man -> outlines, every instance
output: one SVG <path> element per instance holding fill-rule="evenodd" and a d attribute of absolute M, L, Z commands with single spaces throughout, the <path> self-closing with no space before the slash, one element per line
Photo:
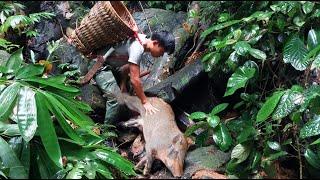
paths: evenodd
<path fill-rule="evenodd" d="M 105 76 L 103 77 L 108 77 L 108 79 L 103 79 L 98 77 L 102 74 L 101 73 L 96 76 L 96 80 L 98 84 L 103 84 L 101 85 L 105 87 L 99 87 L 104 90 L 106 94 L 119 93 L 118 87 L 114 76 L 120 76 L 120 89 L 123 93 L 127 91 L 126 86 L 126 81 L 130 76 L 130 81 L 135 92 L 141 101 L 142 104 L 145 109 L 147 114 L 152 114 L 159 110 L 154 107 L 148 102 L 145 94 L 143 88 L 140 78 L 140 64 L 143 53 L 149 52 L 154 57 L 158 57 L 162 56 L 166 51 L 169 55 L 173 53 L 175 48 L 175 39 L 172 33 L 165 31 L 159 31 L 161 32 L 156 32 L 151 35 L 151 38 L 147 38 L 146 35 L 138 34 L 138 38 L 131 38 L 127 40 L 121 42 L 116 45 L 112 51 L 108 48 L 97 53 L 100 54 L 105 54 L 104 56 L 100 55 L 97 58 L 98 61 L 103 61 L 105 57 L 105 63 L 110 66 L 113 73 L 108 72 L 104 72 Z M 115 121 L 109 118 L 114 118 L 114 115 L 111 115 L 114 110 L 119 108 L 117 103 L 114 98 L 109 97 L 108 100 L 106 109 L 106 121 Z M 105 53 L 107 49 L 109 52 Z"/>

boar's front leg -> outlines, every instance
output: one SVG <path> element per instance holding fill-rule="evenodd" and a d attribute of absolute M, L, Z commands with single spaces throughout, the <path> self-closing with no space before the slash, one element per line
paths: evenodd
<path fill-rule="evenodd" d="M 134 167 L 136 168 L 140 168 L 138 167 L 144 166 L 143 175 L 148 175 L 151 169 L 152 165 L 154 159 L 153 159 L 152 155 L 148 154 L 143 158 L 141 159 L 139 163 Z"/>

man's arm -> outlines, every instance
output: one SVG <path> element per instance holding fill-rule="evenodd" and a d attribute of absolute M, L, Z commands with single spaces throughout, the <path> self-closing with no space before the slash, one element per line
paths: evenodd
<path fill-rule="evenodd" d="M 140 80 L 140 67 L 137 65 L 132 63 L 131 62 L 129 66 L 130 72 L 130 79 L 134 89 L 137 95 L 141 101 L 144 108 L 145 108 L 146 112 L 146 114 L 151 114 L 155 113 L 159 110 L 151 105 L 150 102 L 147 101 L 147 98 L 144 93 L 141 81 Z"/>
<path fill-rule="evenodd" d="M 135 92 L 141 101 L 143 105 L 144 104 L 147 102 L 147 99 L 144 93 L 142 85 L 140 78 L 140 69 L 139 65 L 133 64 L 134 63 L 129 63 L 130 76 L 130 80 L 135 91 Z"/>

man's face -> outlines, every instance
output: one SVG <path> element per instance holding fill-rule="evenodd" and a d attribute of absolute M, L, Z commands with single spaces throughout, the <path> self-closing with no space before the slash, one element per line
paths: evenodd
<path fill-rule="evenodd" d="M 163 56 L 164 52 L 165 52 L 163 47 L 160 45 L 158 41 L 154 40 L 152 41 L 152 45 L 150 49 L 150 52 L 153 57 L 158 57 Z"/>

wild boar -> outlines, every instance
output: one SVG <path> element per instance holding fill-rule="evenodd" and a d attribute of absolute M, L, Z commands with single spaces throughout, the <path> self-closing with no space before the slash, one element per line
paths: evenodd
<path fill-rule="evenodd" d="M 165 102 L 160 98 L 154 97 L 148 97 L 149 102 L 156 108 L 159 110 L 159 111 L 151 115 L 149 114 L 145 114 L 145 110 L 141 102 L 138 97 L 123 93 L 117 96 L 118 102 L 126 105 L 130 109 L 140 114 L 139 116 L 131 119 L 123 124 L 128 127 L 138 127 L 143 133 L 145 141 L 145 145 L 146 155 L 135 167 L 138 168 L 144 165 L 143 175 L 147 175 L 151 168 L 154 159 L 158 159 L 162 161 L 166 166 L 170 170 L 174 177 L 181 177 L 183 173 L 183 169 L 184 159 L 189 146 L 193 143 L 190 137 L 185 137 L 183 133 L 178 128 L 175 121 L 175 116 L 173 111 L 170 105 Z"/>

